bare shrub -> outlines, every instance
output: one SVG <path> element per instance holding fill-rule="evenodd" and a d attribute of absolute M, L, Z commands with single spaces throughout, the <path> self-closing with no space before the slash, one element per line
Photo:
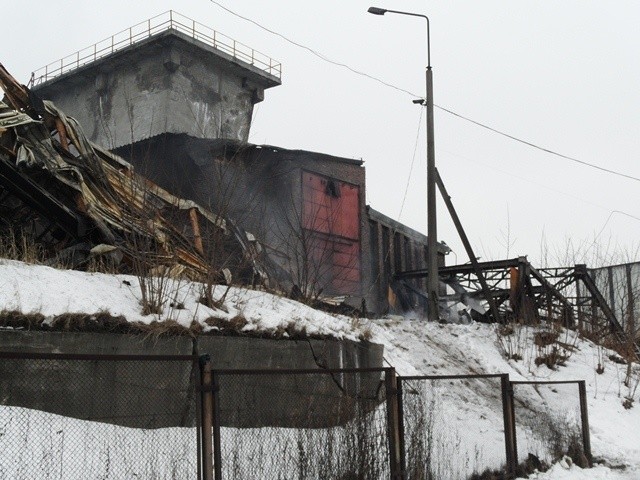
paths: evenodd
<path fill-rule="evenodd" d="M 525 358 L 525 353 L 529 347 L 528 332 L 528 327 L 520 323 L 514 323 L 496 326 L 496 332 L 499 348 L 507 359 L 517 361 Z"/>
<path fill-rule="evenodd" d="M 45 256 L 42 246 L 36 242 L 33 236 L 21 229 L 17 229 L 10 227 L 0 232 L 0 257 L 32 264 L 39 264 L 43 263 Z"/>

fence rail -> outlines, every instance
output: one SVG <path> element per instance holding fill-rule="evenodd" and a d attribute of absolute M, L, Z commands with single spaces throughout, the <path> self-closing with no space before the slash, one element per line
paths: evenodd
<path fill-rule="evenodd" d="M 198 478 L 204 480 L 229 480 L 247 478 L 347 478 L 429 480 L 436 478 L 466 479 L 475 474 L 498 471 L 512 479 L 519 472 L 516 464 L 530 453 L 549 463 L 572 449 L 591 463 L 585 381 L 510 381 L 508 374 L 419 376 L 397 377 L 394 368 L 340 369 L 233 370 L 213 368 L 209 356 L 32 354 L 0 353 L 0 478 L 88 478 L 88 473 L 100 473 L 106 478 Z M 536 428 L 542 418 L 550 418 L 548 431 Z"/>
<path fill-rule="evenodd" d="M 174 30 L 206 44 L 236 59 L 253 66 L 266 73 L 280 79 L 281 75 L 281 63 L 260 52 L 209 27 L 174 11 L 170 10 L 128 28 L 90 46 L 75 52 L 32 72 L 29 86 L 36 86 L 79 68 L 148 38 L 166 31 Z"/>

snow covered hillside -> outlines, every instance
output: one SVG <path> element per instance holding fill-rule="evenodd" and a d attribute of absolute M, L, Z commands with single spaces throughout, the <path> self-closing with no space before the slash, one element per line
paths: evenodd
<path fill-rule="evenodd" d="M 59 314 L 108 312 L 114 316 L 123 316 L 131 322 L 148 323 L 170 319 L 188 328 L 197 323 L 203 332 L 221 328 L 219 323 L 207 322 L 211 317 L 224 321 L 242 317 L 241 331 L 272 332 L 284 337 L 292 333 L 356 340 L 366 338 L 385 346 L 385 362 L 397 369 L 399 375 L 443 375 L 508 373 L 512 380 L 585 380 L 587 387 L 592 453 L 599 465 L 589 470 L 583 470 L 565 461 L 557 463 L 546 473 L 535 474 L 529 478 L 548 479 L 640 479 L 640 391 L 633 391 L 640 377 L 637 365 L 629 387 L 623 385 L 627 367 L 610 359 L 613 354 L 567 331 L 561 333 L 563 343 L 569 346 L 570 354 L 564 365 L 551 369 L 534 361 L 540 354 L 532 339 L 533 331 L 525 329 L 510 338 L 499 337 L 496 326 L 482 324 L 450 325 L 427 323 L 419 319 L 399 318 L 368 320 L 332 315 L 312 309 L 300 303 L 262 292 L 233 288 L 229 290 L 220 309 L 211 309 L 197 302 L 201 292 L 197 284 L 174 282 L 168 288 L 163 314 L 141 315 L 140 290 L 137 277 L 60 270 L 0 259 L 0 310 L 42 314 L 44 325 Z M 504 445 L 500 444 L 501 412 L 497 406 L 500 393 L 477 382 L 457 383 L 441 383 L 442 394 L 438 400 L 438 412 L 457 430 L 448 432 L 451 449 L 475 449 L 477 466 L 497 466 L 504 457 Z M 536 448 L 536 423 L 542 424 L 544 415 L 569 416 L 574 414 L 576 393 L 565 387 L 532 389 L 523 388 L 519 392 L 523 419 L 533 420 L 518 433 L 518 446 L 521 459 Z M 505 359 L 504 344 L 509 344 L 522 358 L 517 361 Z M 623 406 L 624 398 L 634 396 L 636 400 L 631 409 Z M 217 287 L 216 293 L 221 299 L 227 287 Z M 605 368 L 602 373 L 595 372 L 599 362 Z M 496 447 L 478 449 L 482 443 Z"/>

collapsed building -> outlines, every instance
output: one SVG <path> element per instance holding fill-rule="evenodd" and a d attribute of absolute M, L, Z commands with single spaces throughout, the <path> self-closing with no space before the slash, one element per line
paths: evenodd
<path fill-rule="evenodd" d="M 75 267 L 105 253 L 111 261 L 131 268 L 144 256 L 197 279 L 213 275 L 218 281 L 268 286 L 296 297 L 344 305 L 372 313 L 426 308 L 425 279 L 407 279 L 401 289 L 394 284 L 393 273 L 426 267 L 427 237 L 379 213 L 366 204 L 364 162 L 320 153 L 247 143 L 254 105 L 264 99 L 265 90 L 281 84 L 281 63 L 174 12 L 169 12 L 34 72 L 28 89 L 3 72 L 2 85 L 5 95 L 0 182 L 0 207 L 5 226 L 24 228 Z M 439 261 L 442 266 L 448 247 L 439 244 Z"/>

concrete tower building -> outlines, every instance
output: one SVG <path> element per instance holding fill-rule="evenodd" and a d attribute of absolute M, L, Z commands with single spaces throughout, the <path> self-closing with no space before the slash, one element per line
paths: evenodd
<path fill-rule="evenodd" d="M 64 111 L 78 120 L 91 140 L 107 148 L 114 149 L 167 133 L 184 134 L 197 138 L 221 138 L 247 142 L 254 104 L 264 100 L 264 89 L 280 85 L 280 64 L 248 47 L 174 12 L 169 12 L 123 32 L 91 48 L 79 52 L 34 73 L 34 88 L 41 97 L 54 101 Z"/>

